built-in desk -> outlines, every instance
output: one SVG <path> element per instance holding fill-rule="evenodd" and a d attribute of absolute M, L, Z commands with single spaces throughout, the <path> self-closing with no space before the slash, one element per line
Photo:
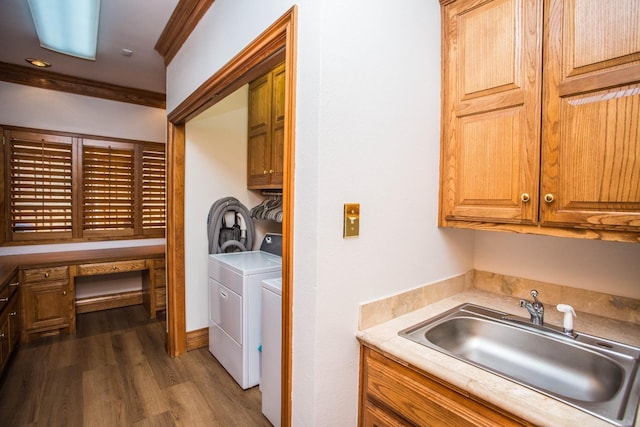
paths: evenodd
<path fill-rule="evenodd" d="M 166 309 L 165 245 L 90 250 L 4 256 L 0 258 L 0 283 L 6 283 L 18 272 L 20 293 L 22 326 L 21 331 L 22 341 L 27 341 L 38 336 L 55 332 L 76 333 L 76 312 L 86 312 L 143 303 L 151 318 L 155 318 L 157 312 Z M 77 300 L 75 296 L 75 277 L 123 273 L 133 271 L 142 271 L 142 290 L 88 298 Z"/>

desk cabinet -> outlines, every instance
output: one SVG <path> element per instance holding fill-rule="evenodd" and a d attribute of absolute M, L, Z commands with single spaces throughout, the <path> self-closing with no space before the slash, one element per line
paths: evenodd
<path fill-rule="evenodd" d="M 25 269 L 21 271 L 23 318 L 23 326 L 22 335 L 23 341 L 28 341 L 33 334 L 44 334 L 48 332 L 64 329 L 69 333 L 75 333 L 75 303 L 73 285 L 69 278 L 69 266 L 60 266 L 58 267 Z"/>
<path fill-rule="evenodd" d="M 19 304 L 20 303 L 18 289 L 19 285 L 18 276 L 16 273 L 8 281 L 0 284 L 0 375 L 18 344 L 20 331 Z"/>

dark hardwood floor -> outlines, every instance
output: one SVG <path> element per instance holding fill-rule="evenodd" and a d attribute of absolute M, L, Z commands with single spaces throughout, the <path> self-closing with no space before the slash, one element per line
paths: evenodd
<path fill-rule="evenodd" d="M 20 346 L 0 381 L 0 426 L 49 426 L 53 427 L 98 426 L 271 426 L 261 412 L 261 396 L 258 387 L 243 391 L 206 348 L 195 350 L 172 360 L 164 350 L 165 321 L 161 320 L 149 320 L 141 305 L 77 315 L 77 335 L 48 337 Z"/>

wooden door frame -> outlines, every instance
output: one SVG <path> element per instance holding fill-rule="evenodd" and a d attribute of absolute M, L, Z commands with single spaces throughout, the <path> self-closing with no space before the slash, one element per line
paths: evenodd
<path fill-rule="evenodd" d="M 217 72 L 208 79 L 168 115 L 167 150 L 167 241 L 167 350 L 170 356 L 175 357 L 185 353 L 187 348 L 185 305 L 185 246 L 184 235 L 185 145 L 185 128 L 188 121 L 255 77 L 263 68 L 284 57 L 286 71 L 285 100 L 283 204 L 282 325 L 282 401 L 281 414 L 283 426 L 290 426 L 291 422 L 292 299 L 293 269 L 293 236 L 294 142 L 297 34 L 296 29 L 298 6 L 294 6 Z"/>

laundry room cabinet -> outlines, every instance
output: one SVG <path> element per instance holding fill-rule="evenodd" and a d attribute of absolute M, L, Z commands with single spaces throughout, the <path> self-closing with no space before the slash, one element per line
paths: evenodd
<path fill-rule="evenodd" d="M 609 240 L 640 241 L 640 35 L 637 24 L 640 20 L 640 2 L 632 0 L 593 1 L 533 0 L 442 0 L 443 82 L 440 198 L 440 225 Z"/>
<path fill-rule="evenodd" d="M 282 189 L 283 177 L 284 129 L 285 88 L 285 67 L 283 62 L 266 74 L 249 83 L 248 116 L 248 154 L 247 185 L 248 189 Z"/>

